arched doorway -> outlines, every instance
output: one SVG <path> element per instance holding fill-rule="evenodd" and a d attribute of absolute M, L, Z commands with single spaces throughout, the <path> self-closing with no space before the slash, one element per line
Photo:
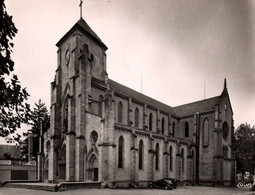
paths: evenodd
<path fill-rule="evenodd" d="M 87 179 L 91 181 L 98 181 L 98 159 L 96 155 L 94 154 L 92 154 L 89 159 L 88 162 L 89 168 L 87 170 L 88 176 L 87 174 Z"/>

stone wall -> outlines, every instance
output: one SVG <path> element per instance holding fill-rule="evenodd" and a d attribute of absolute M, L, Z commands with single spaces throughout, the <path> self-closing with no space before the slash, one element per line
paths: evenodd
<path fill-rule="evenodd" d="M 7 180 L 11 180 L 12 178 L 16 180 L 17 178 L 17 174 L 19 174 L 19 176 L 18 178 L 22 180 L 36 180 L 36 169 L 35 165 L 0 165 L 0 182 Z M 24 175 L 21 175 L 22 174 Z"/>

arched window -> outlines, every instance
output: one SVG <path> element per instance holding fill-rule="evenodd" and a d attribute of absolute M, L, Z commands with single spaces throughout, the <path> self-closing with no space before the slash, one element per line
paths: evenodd
<path fill-rule="evenodd" d="M 203 127 L 203 146 L 208 146 L 209 144 L 209 121 L 207 118 L 204 120 Z"/>
<path fill-rule="evenodd" d="M 100 94 L 99 98 L 98 102 L 99 101 L 98 111 L 98 115 L 101 116 L 102 116 L 103 106 L 102 107 L 103 103 L 103 96 L 101 95 Z"/>
<path fill-rule="evenodd" d="M 169 170 L 172 171 L 173 169 L 173 151 L 172 146 L 170 146 L 169 151 L 169 159 L 170 157 L 169 162 Z"/>
<path fill-rule="evenodd" d="M 224 122 L 222 127 L 223 137 L 225 140 L 227 139 L 229 130 L 229 126 L 228 126 L 227 122 Z"/>
<path fill-rule="evenodd" d="M 90 140 L 92 145 L 95 146 L 96 143 L 98 139 L 98 133 L 94 130 L 93 130 L 90 135 Z"/>
<path fill-rule="evenodd" d="M 166 119 L 162 118 L 161 125 L 162 134 L 164 134 L 165 130 L 165 120 Z"/>
<path fill-rule="evenodd" d="M 142 140 L 140 140 L 139 145 L 139 169 L 143 169 L 143 161 L 144 149 L 144 145 Z"/>
<path fill-rule="evenodd" d="M 172 137 L 176 136 L 175 135 L 175 122 L 173 122 L 172 129 Z"/>
<path fill-rule="evenodd" d="M 156 151 L 155 149 L 156 153 L 155 164 L 155 169 L 158 170 L 159 170 L 159 145 L 157 142 L 156 147 Z"/>
<path fill-rule="evenodd" d="M 67 132 L 68 130 L 68 117 L 69 119 L 68 114 L 69 116 L 68 112 L 69 108 L 68 110 L 68 100 L 66 100 L 64 109 L 64 113 L 63 128 L 63 132 Z"/>
<path fill-rule="evenodd" d="M 185 125 L 185 137 L 189 137 L 189 124 L 186 120 Z"/>
<path fill-rule="evenodd" d="M 185 150 L 181 149 L 181 153 L 182 163 L 182 172 L 184 172 L 184 151 Z"/>
<path fill-rule="evenodd" d="M 122 136 L 119 138 L 118 147 L 118 168 L 124 168 L 124 165 L 123 167 L 124 163 L 124 140 Z"/>
<path fill-rule="evenodd" d="M 139 127 L 139 110 L 137 107 L 135 110 L 135 127 Z"/>
<path fill-rule="evenodd" d="M 46 156 L 49 156 L 51 145 L 50 141 L 47 141 L 46 146 Z"/>
<path fill-rule="evenodd" d="M 119 101 L 118 108 L 118 122 L 121 123 L 122 123 L 123 107 L 123 104 L 120 102 Z"/>
<path fill-rule="evenodd" d="M 149 118 L 149 130 L 152 131 L 153 120 L 153 116 L 152 113 L 150 113 Z"/>

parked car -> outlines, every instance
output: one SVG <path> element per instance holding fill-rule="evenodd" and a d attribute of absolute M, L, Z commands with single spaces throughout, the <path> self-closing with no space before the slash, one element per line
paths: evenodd
<path fill-rule="evenodd" d="M 160 179 L 156 181 L 150 183 L 150 187 L 153 188 L 166 189 L 171 190 L 175 188 L 176 188 L 176 183 L 175 183 L 171 180 L 174 180 L 170 178 L 166 178 L 164 179 Z"/>
<path fill-rule="evenodd" d="M 169 178 L 162 178 L 169 181 L 173 184 L 173 188 L 175 189 L 176 187 L 177 189 L 178 183 L 177 179 Z"/>

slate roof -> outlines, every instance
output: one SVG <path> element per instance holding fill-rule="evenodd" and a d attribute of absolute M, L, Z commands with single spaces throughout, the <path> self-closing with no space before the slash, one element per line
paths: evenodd
<path fill-rule="evenodd" d="M 7 160 L 14 159 L 20 159 L 20 150 L 19 146 L 13 145 L 0 145 L 0 159 L 9 159 Z"/>
<path fill-rule="evenodd" d="M 108 79 L 108 81 L 111 87 L 117 92 L 121 94 L 125 95 L 134 99 L 138 101 L 154 107 L 154 108 L 158 109 L 167 113 L 171 113 L 175 115 L 177 115 L 176 114 L 173 108 L 167 105 L 149 97 L 132 89 L 118 83 L 110 79 Z"/>
<path fill-rule="evenodd" d="M 154 107 L 154 108 L 158 109 L 167 113 L 170 113 L 176 116 L 180 117 L 192 115 L 198 112 L 203 112 L 213 110 L 218 102 L 221 96 L 218 96 L 199 101 L 186 104 L 175 107 L 172 107 L 160 102 L 145 95 L 125 86 L 118 83 L 110 79 L 108 81 L 110 86 L 117 92 L 132 98 L 138 101 Z"/>
<path fill-rule="evenodd" d="M 220 97 L 221 96 L 218 96 L 211 98 L 195 102 L 187 104 L 182 105 L 175 107 L 174 108 L 176 112 L 179 117 L 185 116 L 192 115 L 198 112 L 208 111 L 214 109 L 215 105 L 217 104 Z"/>
<path fill-rule="evenodd" d="M 60 39 L 56 45 L 57 46 L 58 46 L 69 36 L 70 36 L 71 33 L 77 28 L 81 30 L 86 34 L 89 36 L 96 42 L 100 45 L 106 50 L 108 49 L 107 47 L 98 36 L 91 28 L 86 22 L 83 18 L 80 18 L 76 24 Z"/>

